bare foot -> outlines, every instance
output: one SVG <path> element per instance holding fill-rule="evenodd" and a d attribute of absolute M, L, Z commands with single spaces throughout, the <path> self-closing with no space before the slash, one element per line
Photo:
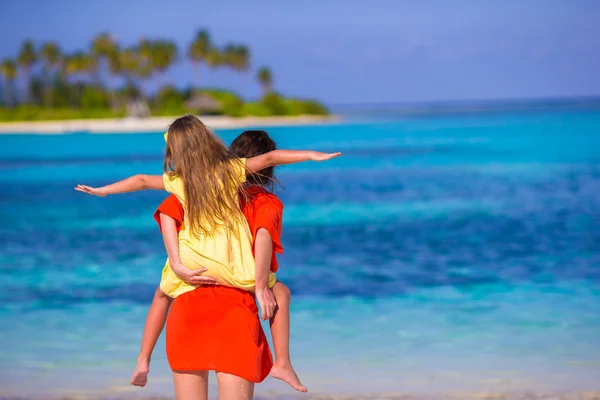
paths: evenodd
<path fill-rule="evenodd" d="M 272 368 L 270 374 L 272 377 L 281 380 L 289 385 L 297 391 L 305 393 L 308 392 L 307 388 L 301 383 L 298 377 L 291 364 L 281 365 L 275 364 Z"/>
<path fill-rule="evenodd" d="M 132 376 L 130 380 L 130 384 L 136 386 L 143 387 L 147 384 L 149 369 L 149 363 L 146 361 L 142 361 L 138 360 Z"/>

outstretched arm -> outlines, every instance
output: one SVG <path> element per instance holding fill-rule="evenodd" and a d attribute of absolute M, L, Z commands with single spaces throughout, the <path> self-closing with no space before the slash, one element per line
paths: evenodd
<path fill-rule="evenodd" d="M 101 197 L 112 194 L 118 194 L 151 189 L 160 190 L 164 190 L 164 184 L 162 175 L 146 175 L 138 174 L 117 182 L 99 188 L 95 188 L 80 184 L 75 187 L 74 190 Z"/>
<path fill-rule="evenodd" d="M 276 150 L 254 157 L 247 159 L 246 164 L 246 169 L 251 173 L 262 170 L 266 168 L 280 165 L 298 163 L 306 161 L 325 161 L 340 156 L 342 152 L 330 153 L 324 153 L 315 151 L 303 150 Z"/>

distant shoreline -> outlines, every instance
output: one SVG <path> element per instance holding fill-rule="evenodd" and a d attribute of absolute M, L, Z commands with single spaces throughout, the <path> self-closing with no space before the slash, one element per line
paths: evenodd
<path fill-rule="evenodd" d="M 121 133 L 134 133 L 153 132 L 166 130 L 171 122 L 178 117 L 153 117 L 141 119 L 134 118 L 110 119 L 76 120 L 48 121 L 28 121 L 0 123 L 0 134 L 61 134 L 84 133 L 102 134 Z M 339 121 L 340 117 L 335 115 L 323 116 L 306 115 L 304 116 L 291 116 L 249 117 L 236 118 L 225 116 L 200 116 L 201 120 L 208 126 L 214 129 L 237 129 L 284 126 L 299 126 L 331 123 Z"/>

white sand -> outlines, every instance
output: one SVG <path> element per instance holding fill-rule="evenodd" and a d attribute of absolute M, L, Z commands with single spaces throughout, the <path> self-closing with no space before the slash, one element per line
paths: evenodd
<path fill-rule="evenodd" d="M 73 120 L 57 121 L 45 121 L 0 123 L 0 134 L 28 133 L 45 134 L 64 134 L 80 132 L 99 133 L 118 133 L 153 132 L 166 130 L 169 125 L 177 117 L 152 117 L 144 119 L 127 118 L 121 119 Z M 205 116 L 200 118 L 206 125 L 214 129 L 237 129 L 282 126 L 288 126 L 318 124 L 330 123 L 339 121 L 339 117 L 333 116 L 306 116 L 284 117 L 251 117 L 235 118 L 224 116 Z"/>

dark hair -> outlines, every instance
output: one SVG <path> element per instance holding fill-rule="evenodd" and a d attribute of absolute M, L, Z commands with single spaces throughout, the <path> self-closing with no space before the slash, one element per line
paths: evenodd
<path fill-rule="evenodd" d="M 265 130 L 246 130 L 235 139 L 230 145 L 229 150 L 238 157 L 243 158 L 250 158 L 267 153 L 276 149 L 276 144 L 271 138 Z M 247 183 L 255 185 L 258 185 L 272 189 L 274 185 L 274 167 L 269 167 L 255 173 L 247 176 Z"/>

